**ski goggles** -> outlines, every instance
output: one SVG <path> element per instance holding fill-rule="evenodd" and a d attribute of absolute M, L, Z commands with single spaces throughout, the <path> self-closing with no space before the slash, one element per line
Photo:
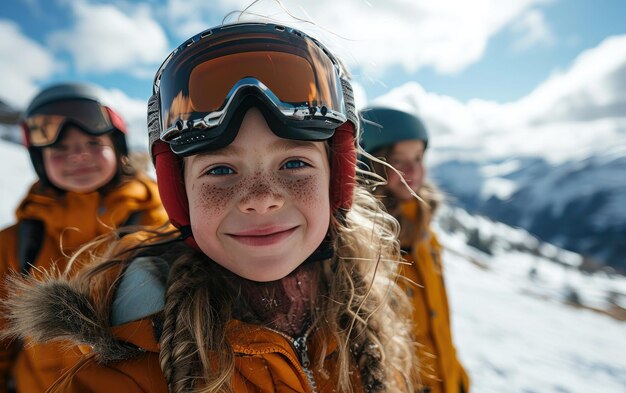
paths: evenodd
<path fill-rule="evenodd" d="M 170 54 L 156 74 L 153 89 L 153 99 L 158 99 L 160 117 L 159 128 L 150 131 L 158 134 L 158 139 L 168 143 L 175 154 L 183 156 L 224 147 L 234 140 L 246 108 L 252 105 L 259 106 L 275 135 L 288 139 L 317 141 L 326 140 L 334 134 L 334 130 L 349 119 L 355 122 L 353 112 L 345 108 L 353 108 L 351 88 L 338 61 L 318 41 L 295 29 L 273 24 L 247 23 L 234 25 L 227 25 L 205 31 L 191 38 Z M 157 135 L 150 135 L 153 141 L 157 139 Z"/>
<path fill-rule="evenodd" d="M 126 128 L 122 119 L 111 109 L 95 101 L 82 99 L 65 99 L 46 103 L 29 112 L 23 122 L 24 136 L 28 147 L 44 147 L 52 145 L 57 141 L 64 128 L 68 125 L 75 125 L 85 132 L 92 135 L 102 135 L 117 129 L 125 133 Z"/>

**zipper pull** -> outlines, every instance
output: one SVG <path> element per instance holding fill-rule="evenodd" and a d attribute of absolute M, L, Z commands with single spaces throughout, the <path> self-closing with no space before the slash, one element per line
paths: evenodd
<path fill-rule="evenodd" d="M 308 368 L 310 365 L 310 360 L 308 354 L 308 350 L 305 336 L 294 339 L 294 346 L 298 354 L 300 362 L 303 368 Z"/>

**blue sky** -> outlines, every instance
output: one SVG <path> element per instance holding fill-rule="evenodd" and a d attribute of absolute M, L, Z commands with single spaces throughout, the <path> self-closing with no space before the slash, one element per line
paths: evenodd
<path fill-rule="evenodd" d="M 590 1 L 586 0 L 476 0 L 471 2 L 448 0 L 282 0 L 291 13 L 316 24 L 301 23 L 285 15 L 274 0 L 263 0 L 253 6 L 251 12 L 271 16 L 314 34 L 341 56 L 351 69 L 363 104 L 409 82 L 418 83 L 428 94 L 445 96 L 465 104 L 477 99 L 503 104 L 522 100 L 556 74 L 567 71 L 581 54 L 600 45 L 607 37 L 626 35 L 626 2 L 619 0 Z M 189 36 L 221 22 L 226 13 L 244 8 L 251 1 L 231 0 L 152 0 L 138 1 L 54 0 L 13 0 L 0 3 L 0 99 L 20 109 L 41 87 L 57 81 L 86 80 L 99 84 L 114 93 L 131 121 L 143 122 L 145 102 L 150 94 L 152 76 L 166 55 Z"/>
<path fill-rule="evenodd" d="M 554 72 L 568 68 L 573 60 L 584 50 L 595 47 L 608 36 L 626 34 L 626 2 L 617 0 L 602 0 L 597 2 L 585 0 L 561 0 L 548 3 L 537 8 L 544 16 L 546 25 L 552 35 L 552 40 L 540 41 L 522 50 L 516 49 L 516 44 L 522 38 L 509 26 L 489 39 L 485 53 L 481 59 L 454 75 L 442 75 L 427 67 L 413 74 L 402 73 L 395 78 L 389 80 L 388 84 L 397 86 L 405 80 L 415 80 L 430 91 L 451 96 L 464 101 L 474 98 L 479 98 L 506 102 L 515 100 L 524 96 L 546 79 Z M 377 90 L 373 97 L 385 91 Z"/>

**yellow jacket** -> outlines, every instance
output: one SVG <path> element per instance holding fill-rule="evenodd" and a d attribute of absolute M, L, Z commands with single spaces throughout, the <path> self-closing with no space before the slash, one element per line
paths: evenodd
<path fill-rule="evenodd" d="M 139 176 L 103 194 L 97 192 L 82 194 L 67 192 L 62 195 L 56 195 L 50 190 L 43 189 L 38 182 L 30 190 L 16 211 L 17 224 L 0 231 L 0 278 L 2 279 L 12 272 L 37 273 L 37 269 L 48 269 L 54 264 L 60 269 L 64 269 L 69 255 L 87 242 L 118 227 L 129 224 L 137 225 L 160 226 L 168 220 L 161 205 L 156 184 L 143 176 Z M 0 393 L 6 392 L 15 379 L 18 393 L 29 393 L 44 392 L 63 372 L 77 362 L 81 353 L 75 348 L 65 349 L 64 344 L 24 345 L 17 343 L 0 342 Z M 31 241 L 34 237 L 22 231 L 27 227 L 24 222 L 35 222 L 42 226 L 34 231 L 42 235 L 40 241 Z M 26 252 L 28 260 L 22 260 L 20 254 L 24 254 L 29 239 L 32 246 L 39 249 L 38 253 Z M 4 289 L 0 286 L 0 295 L 4 296 Z M 4 325 L 4 321 L 0 320 L 0 330 Z"/>
<path fill-rule="evenodd" d="M 410 264 L 401 267 L 401 276 L 408 278 L 401 283 L 405 288 L 414 305 L 414 320 L 415 332 L 420 348 L 421 376 L 424 392 L 439 393 L 456 393 L 469 392 L 469 378 L 457 357 L 451 334 L 450 315 L 441 262 L 441 247 L 434 233 L 429 228 L 424 235 L 416 236 L 401 246 L 406 252 L 405 257 Z M 418 220 L 419 206 L 417 201 L 411 201 L 400 206 L 400 212 L 404 219 Z M 416 228 L 421 227 L 416 221 Z"/>

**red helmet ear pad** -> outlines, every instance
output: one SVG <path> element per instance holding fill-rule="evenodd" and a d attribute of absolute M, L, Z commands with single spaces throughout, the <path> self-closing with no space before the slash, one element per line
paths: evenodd
<path fill-rule="evenodd" d="M 162 203 L 172 224 L 183 231 L 189 231 L 189 233 L 183 233 L 188 244 L 198 249 L 198 247 L 190 233 L 190 219 L 188 202 L 180 160 L 165 142 L 158 140 L 152 145 L 152 154 L 156 170 L 157 182 Z M 331 168 L 330 191 L 330 200 L 332 212 L 336 213 L 340 210 L 347 210 L 351 207 L 355 185 L 356 165 L 355 126 L 349 121 L 336 129 L 335 133 L 330 141 Z"/>
<path fill-rule="evenodd" d="M 352 122 L 348 121 L 336 129 L 334 134 L 330 142 L 331 167 L 330 199 L 332 212 L 335 213 L 340 209 L 349 210 L 352 204 L 354 191 L 356 184 L 356 162 L 357 158 L 355 140 L 355 127 Z"/>
<path fill-rule="evenodd" d="M 171 223 L 178 229 L 190 231 L 190 219 L 188 202 L 180 160 L 171 150 L 169 146 L 164 142 L 159 140 L 154 142 L 152 147 L 152 151 L 156 172 L 158 189 L 162 203 L 167 213 Z M 186 243 L 194 248 L 199 249 L 193 237 L 183 233 Z"/>

